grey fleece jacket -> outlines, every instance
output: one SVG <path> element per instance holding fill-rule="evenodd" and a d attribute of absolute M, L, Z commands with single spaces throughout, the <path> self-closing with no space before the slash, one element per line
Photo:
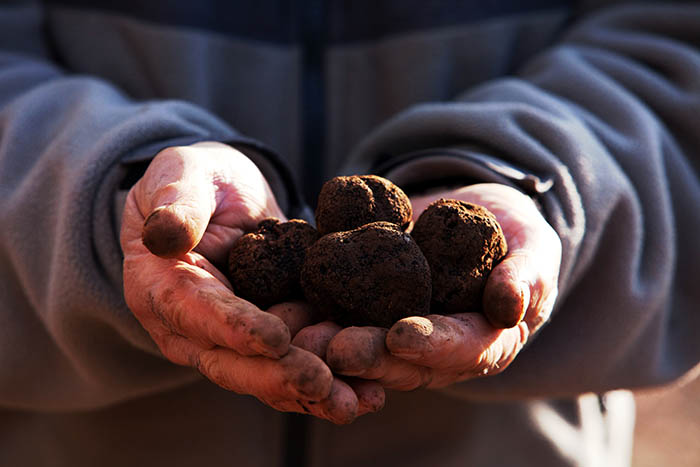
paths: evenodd
<path fill-rule="evenodd" d="M 665 384 L 690 373 L 700 360 L 700 289 L 696 286 L 700 265 L 700 180 L 700 7 L 688 4 L 601 6 L 589 1 L 569 9 L 538 1 L 535 11 L 512 11 L 445 24 L 330 39 L 320 55 L 312 53 L 315 41 L 266 40 L 159 17 L 158 7 L 139 17 L 110 2 L 62 2 L 0 6 L 0 465 L 290 465 L 298 460 L 314 466 L 375 465 L 627 465 L 633 407 L 628 393 L 610 390 Z M 564 244 L 559 297 L 552 320 L 504 373 L 437 391 L 389 394 L 387 408 L 344 428 L 313 420 L 303 425 L 307 441 L 299 455 L 300 436 L 289 435 L 289 419 L 248 397 L 228 393 L 203 380 L 195 371 L 166 361 L 123 303 L 118 235 L 119 195 L 145 162 L 163 147 L 216 139 L 243 148 L 261 167 L 289 211 L 302 209 L 286 167 L 309 194 L 317 190 L 320 179 L 339 173 L 381 173 L 403 186 L 488 181 L 513 184 L 536 198 Z M 336 32 L 351 30 L 354 3 L 328 2 L 325 15 Z M 380 30 L 394 22 L 397 2 L 375 2 L 384 6 L 374 23 Z M 320 130 L 323 160 L 306 154 L 309 130 Z M 322 125 L 304 110 L 316 95 L 312 89 L 322 89 Z M 321 57 L 322 88 L 305 78 L 320 70 L 308 57 Z M 212 1 L 210 11 L 225 7 Z"/>

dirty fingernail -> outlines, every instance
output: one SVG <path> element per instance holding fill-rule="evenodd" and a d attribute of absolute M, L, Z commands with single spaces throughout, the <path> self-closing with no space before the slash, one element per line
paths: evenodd
<path fill-rule="evenodd" d="M 530 299 L 530 288 L 528 283 L 521 282 L 514 285 L 499 284 L 499 286 L 488 291 L 484 297 L 484 313 L 491 324 L 497 328 L 511 328 L 517 325 L 524 317 L 529 305 Z"/>
<path fill-rule="evenodd" d="M 429 319 L 421 317 L 412 317 L 401 320 L 394 325 L 389 332 L 386 339 L 386 344 L 391 353 L 398 357 L 406 359 L 416 359 L 421 358 L 429 346 L 427 340 L 435 331 L 433 324 Z"/>

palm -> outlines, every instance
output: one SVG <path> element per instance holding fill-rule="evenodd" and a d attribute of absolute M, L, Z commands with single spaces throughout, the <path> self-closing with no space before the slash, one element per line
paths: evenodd
<path fill-rule="evenodd" d="M 481 313 L 460 313 L 446 316 L 408 317 L 397 322 L 389 330 L 371 327 L 351 327 L 336 332 L 330 340 L 326 354 L 328 364 L 336 373 L 377 381 L 389 389 L 412 390 L 421 387 L 441 387 L 460 381 L 502 371 L 513 361 L 528 339 L 549 317 L 557 291 L 557 282 L 561 253 L 560 240 L 530 198 L 513 188 L 496 184 L 480 184 L 413 198 L 412 203 L 416 217 L 433 201 L 440 198 L 458 199 L 482 205 L 494 213 L 502 227 L 509 246 L 508 254 L 493 270 L 489 276 L 484 294 L 484 309 L 489 321 Z M 509 326 L 493 327 L 494 318 L 501 317 Z M 512 316 L 518 317 L 513 326 Z"/>
<path fill-rule="evenodd" d="M 223 183 L 217 189 L 218 196 L 216 208 L 210 219 L 203 236 L 194 250 L 215 263 L 223 263 L 232 245 L 243 233 L 253 230 L 261 219 L 268 216 L 284 219 L 284 216 L 276 205 L 270 207 L 265 192 L 253 186 L 234 181 Z"/>
<path fill-rule="evenodd" d="M 486 306 L 513 306 L 504 302 L 513 294 L 518 292 L 515 288 L 514 277 L 520 282 L 529 286 L 528 297 L 522 297 L 522 306 L 526 307 L 525 321 L 533 332 L 548 318 L 552 302 L 556 297 L 561 251 L 559 238 L 543 219 L 532 200 L 515 189 L 499 184 L 477 184 L 453 190 L 440 192 L 439 196 L 424 196 L 413 198 L 414 213 L 420 214 L 430 203 L 439 197 L 456 199 L 484 206 L 494 214 L 502 228 L 508 244 L 508 253 L 504 262 L 494 269 L 488 281 L 484 300 Z M 545 314 L 532 312 L 526 313 L 531 309 L 541 310 L 545 308 L 549 310 Z M 533 255 L 532 251 L 538 251 L 537 256 Z M 533 263 L 535 256 L 538 262 Z"/>
<path fill-rule="evenodd" d="M 127 213 L 134 218 L 126 217 L 124 222 L 131 222 L 140 229 L 143 224 L 143 240 L 149 250 L 162 257 L 181 257 L 194 248 L 207 258 L 215 262 L 222 261 L 233 243 L 244 231 L 254 229 L 258 221 L 268 216 L 283 217 L 270 188 L 257 167 L 241 153 L 223 145 L 211 143 L 201 143 L 156 157 L 144 176 L 132 190 L 136 209 Z M 205 156 L 189 156 L 188 152 L 198 154 L 205 150 Z"/>
<path fill-rule="evenodd" d="M 216 143 L 203 143 L 187 147 L 167 148 L 155 157 L 144 176 L 129 192 L 122 219 L 121 243 L 124 254 L 124 293 L 126 301 L 134 315 L 149 333 L 165 357 L 177 364 L 193 366 L 216 384 L 235 392 L 252 395 L 278 410 L 304 412 L 339 423 L 347 423 L 359 414 L 378 410 L 383 402 L 383 392 L 375 382 L 351 386 L 335 379 L 323 361 L 312 353 L 290 344 L 292 332 L 309 323 L 311 313 L 301 304 L 285 304 L 267 313 L 235 295 L 223 274 L 211 264 L 223 261 L 233 242 L 244 232 L 252 229 L 265 217 L 283 217 L 268 185 L 260 172 L 244 155 L 230 147 Z"/>

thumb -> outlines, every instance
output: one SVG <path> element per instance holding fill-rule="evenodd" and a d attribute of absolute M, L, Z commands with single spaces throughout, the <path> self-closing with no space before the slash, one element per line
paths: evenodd
<path fill-rule="evenodd" d="M 526 321 L 532 332 L 549 319 L 558 291 L 557 285 L 561 253 L 561 243 L 551 228 L 541 234 L 543 241 L 532 241 L 522 247 L 510 251 L 505 259 L 492 270 L 488 278 L 483 297 L 483 306 L 484 314 L 494 327 L 509 328 L 516 326 L 522 320 Z"/>
<path fill-rule="evenodd" d="M 197 245 L 206 231 L 208 223 L 216 208 L 215 195 L 212 184 L 206 182 L 206 173 L 199 164 L 194 163 L 182 153 L 181 148 L 169 148 L 158 154 L 151 163 L 138 188 L 141 210 L 145 217 L 142 233 L 142 242 L 153 254 L 165 258 L 179 257 L 187 253 Z"/>
<path fill-rule="evenodd" d="M 490 272 L 483 296 L 483 311 L 490 323 L 497 328 L 510 328 L 516 326 L 524 317 L 529 307 L 531 296 L 531 286 L 527 277 L 524 277 L 531 268 L 528 264 L 528 253 L 512 252 Z"/>
<path fill-rule="evenodd" d="M 174 258 L 182 256 L 192 250 L 203 236 L 208 220 L 208 216 L 204 216 L 200 210 L 180 204 L 175 203 L 159 206 L 151 212 L 145 220 L 142 235 L 142 241 L 149 251 L 158 256 L 165 258 Z"/>

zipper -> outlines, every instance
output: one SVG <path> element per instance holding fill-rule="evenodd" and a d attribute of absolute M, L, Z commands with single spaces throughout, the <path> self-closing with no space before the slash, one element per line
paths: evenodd
<path fill-rule="evenodd" d="M 326 7 L 325 0 L 305 0 L 298 3 L 298 27 L 302 56 L 301 89 L 302 160 L 303 164 L 302 169 L 303 177 L 301 189 L 306 200 L 313 208 L 323 180 L 325 165 L 324 157 L 326 125 L 324 71 L 324 55 L 327 38 L 326 33 Z M 309 461 L 309 438 L 311 421 L 307 415 L 290 413 L 286 417 L 286 425 L 284 455 L 281 463 L 282 467 L 305 467 Z"/>
<path fill-rule="evenodd" d="M 324 75 L 325 62 L 324 55 L 327 40 L 326 27 L 326 5 L 324 0 L 306 0 L 300 3 L 301 7 L 299 14 L 299 26 L 302 54 L 301 107 L 302 142 L 303 180 L 302 191 L 307 202 L 314 208 L 323 179 L 325 164 L 326 105 Z"/>

